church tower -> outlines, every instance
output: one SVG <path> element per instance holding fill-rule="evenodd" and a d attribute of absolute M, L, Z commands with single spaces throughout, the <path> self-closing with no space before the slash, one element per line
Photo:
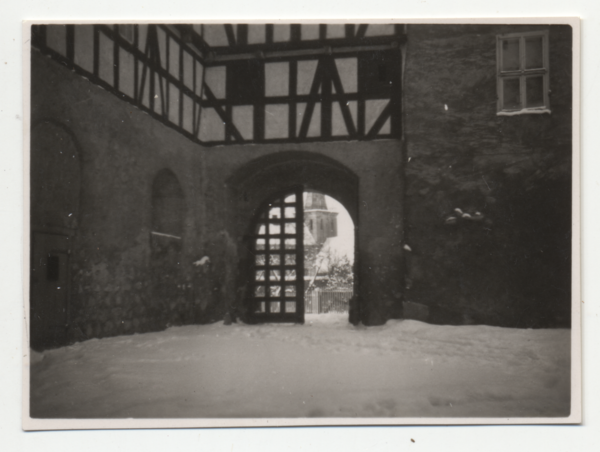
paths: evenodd
<path fill-rule="evenodd" d="M 315 240 L 316 245 L 321 246 L 328 238 L 337 236 L 337 212 L 329 211 L 326 202 L 325 197 L 322 193 L 307 192 L 304 207 L 304 219 L 305 225 Z"/>

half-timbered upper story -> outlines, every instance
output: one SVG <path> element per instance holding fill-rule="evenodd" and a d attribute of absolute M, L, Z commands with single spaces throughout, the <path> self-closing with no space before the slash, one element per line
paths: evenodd
<path fill-rule="evenodd" d="M 299 142 L 341 140 L 366 140 L 401 137 L 401 53 L 405 38 L 404 26 L 397 24 L 254 24 L 91 25 L 37 25 L 32 30 L 33 46 L 198 143 L 212 145 L 276 142 Z"/>

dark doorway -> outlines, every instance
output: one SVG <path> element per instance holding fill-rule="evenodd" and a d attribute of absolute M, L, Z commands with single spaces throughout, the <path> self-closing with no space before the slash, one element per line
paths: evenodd
<path fill-rule="evenodd" d="M 30 330 L 31 346 L 37 350 L 65 345 L 68 341 L 70 297 L 70 252 L 77 238 L 78 223 L 80 219 L 79 210 L 79 200 L 81 185 L 81 171 L 79 153 L 71 132 L 62 125 L 51 122 L 41 122 L 32 128 L 30 153 L 31 157 L 30 177 L 31 183 L 30 302 Z"/>
<path fill-rule="evenodd" d="M 30 326 L 31 330 L 31 347 L 35 349 L 44 349 L 64 345 L 67 341 L 67 332 L 69 316 L 69 277 L 68 266 L 69 253 L 67 236 L 56 234 L 32 233 L 31 276 L 31 304 L 30 308 L 31 318 Z"/>

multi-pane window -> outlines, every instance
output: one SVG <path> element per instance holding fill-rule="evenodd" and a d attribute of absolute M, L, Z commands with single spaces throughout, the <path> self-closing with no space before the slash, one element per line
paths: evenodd
<path fill-rule="evenodd" d="M 497 36 L 497 72 L 498 94 L 498 114 L 503 115 L 521 113 L 544 113 L 549 112 L 549 76 L 548 35 L 546 31 L 524 33 L 515 33 Z"/>

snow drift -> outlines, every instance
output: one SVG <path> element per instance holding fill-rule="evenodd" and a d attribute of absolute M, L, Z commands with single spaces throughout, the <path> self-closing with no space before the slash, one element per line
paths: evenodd
<path fill-rule="evenodd" d="M 341 314 L 307 315 L 306 325 L 202 325 L 174 327 L 162 332 L 91 340 L 31 356 L 31 416 L 41 418 L 118 418 L 365 417 L 536 417 L 568 416 L 570 404 L 570 330 L 527 330 L 480 326 L 437 326 L 409 320 L 391 321 L 380 327 L 351 326 Z"/>

